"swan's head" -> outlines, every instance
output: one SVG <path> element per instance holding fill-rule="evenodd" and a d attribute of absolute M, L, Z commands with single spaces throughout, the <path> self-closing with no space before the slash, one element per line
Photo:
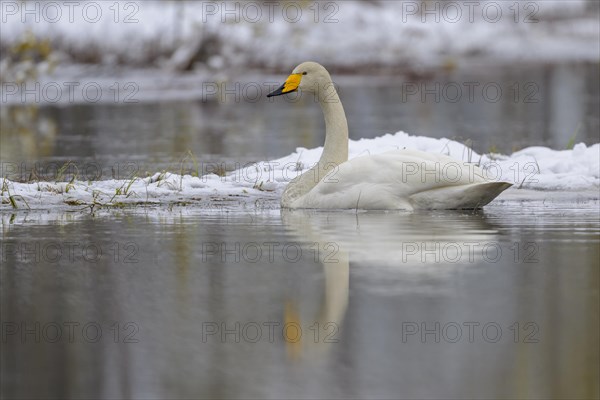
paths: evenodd
<path fill-rule="evenodd" d="M 273 92 L 267 95 L 267 97 L 277 96 L 301 90 L 308 93 L 317 93 L 320 88 L 324 88 L 332 82 L 330 75 L 326 69 L 321 65 L 315 62 L 304 62 L 296 67 L 283 85 Z"/>

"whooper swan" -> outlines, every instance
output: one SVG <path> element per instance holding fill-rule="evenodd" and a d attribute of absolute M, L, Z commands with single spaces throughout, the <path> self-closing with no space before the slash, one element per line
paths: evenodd
<path fill-rule="evenodd" d="M 433 154 L 412 150 L 397 150 L 375 155 L 367 155 L 348 160 L 348 127 L 344 110 L 329 73 L 323 66 L 314 62 L 305 62 L 296 67 L 283 85 L 267 96 L 272 97 L 300 90 L 307 93 L 313 93 L 318 100 L 324 115 L 326 127 L 326 136 L 323 153 L 318 163 L 308 171 L 292 180 L 285 189 L 281 201 L 282 208 L 299 209 L 360 209 L 383 210 L 449 209 L 476 209 L 486 205 L 512 184 L 505 182 L 490 181 L 484 177 L 485 173 L 480 167 L 439 154 Z"/>

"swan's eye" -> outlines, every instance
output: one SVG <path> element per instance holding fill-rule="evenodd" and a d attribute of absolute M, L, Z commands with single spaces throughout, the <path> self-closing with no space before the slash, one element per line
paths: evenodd
<path fill-rule="evenodd" d="M 303 72 L 302 75 L 307 75 L 307 72 Z"/>

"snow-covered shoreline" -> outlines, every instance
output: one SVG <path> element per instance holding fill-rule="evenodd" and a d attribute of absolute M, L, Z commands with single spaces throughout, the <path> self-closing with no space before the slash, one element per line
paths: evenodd
<path fill-rule="evenodd" d="M 259 162 L 221 176 L 213 174 L 202 176 L 181 175 L 165 171 L 143 178 L 94 181 L 37 182 L 19 183 L 4 178 L 2 183 L 0 211 L 13 210 L 15 206 L 19 209 L 56 210 L 75 207 L 96 206 L 120 207 L 149 205 L 154 206 L 186 205 L 207 208 L 273 208 L 278 206 L 278 199 L 289 181 L 307 170 L 318 161 L 322 151 L 320 147 L 312 149 L 298 148 L 296 152 L 275 160 Z M 503 155 L 479 155 L 463 144 L 447 139 L 436 139 L 408 135 L 404 131 L 371 139 L 350 141 L 350 158 L 404 148 L 446 154 L 456 159 L 458 164 L 468 163 L 482 166 L 490 179 L 511 182 L 515 185 L 506 192 L 506 197 L 514 200 L 532 198 L 538 198 L 539 191 L 557 191 L 594 199 L 599 197 L 600 179 L 600 143 L 588 146 L 582 143 L 575 145 L 572 150 L 554 150 L 544 147 L 530 147 L 507 156 Z M 441 180 L 453 180 L 457 168 L 441 168 L 427 173 Z M 406 174 L 412 173 L 412 169 L 407 169 Z"/>
<path fill-rule="evenodd" d="M 69 9 L 59 3 L 50 8 L 37 2 L 4 4 L 0 40 L 3 56 L 10 56 L 14 48 L 40 47 L 40 53 L 50 52 L 42 64 L 86 63 L 106 66 L 153 67 L 169 71 L 197 70 L 212 71 L 253 68 L 282 72 L 301 61 L 311 59 L 343 71 L 362 71 L 374 68 L 425 68 L 437 66 L 452 68 L 474 62 L 502 63 L 527 62 L 598 62 L 600 58 L 600 28 L 597 23 L 598 11 L 586 0 L 529 2 L 521 4 L 486 0 L 478 2 L 437 2 L 353 1 L 331 2 L 284 2 L 276 6 L 263 2 L 199 2 L 187 1 L 167 2 L 153 1 L 119 3 L 84 1 Z M 23 80 L 18 67 L 6 57 L 0 65 L 0 73 L 6 82 Z M 38 42 L 33 46 L 27 34 L 32 34 Z"/>

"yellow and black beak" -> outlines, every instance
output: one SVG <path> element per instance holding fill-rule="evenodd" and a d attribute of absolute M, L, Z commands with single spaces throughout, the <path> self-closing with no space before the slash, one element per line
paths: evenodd
<path fill-rule="evenodd" d="M 283 85 L 271 93 L 268 94 L 267 97 L 271 97 L 278 96 L 296 91 L 297 91 L 301 81 L 302 74 L 291 74 L 287 79 Z"/>

